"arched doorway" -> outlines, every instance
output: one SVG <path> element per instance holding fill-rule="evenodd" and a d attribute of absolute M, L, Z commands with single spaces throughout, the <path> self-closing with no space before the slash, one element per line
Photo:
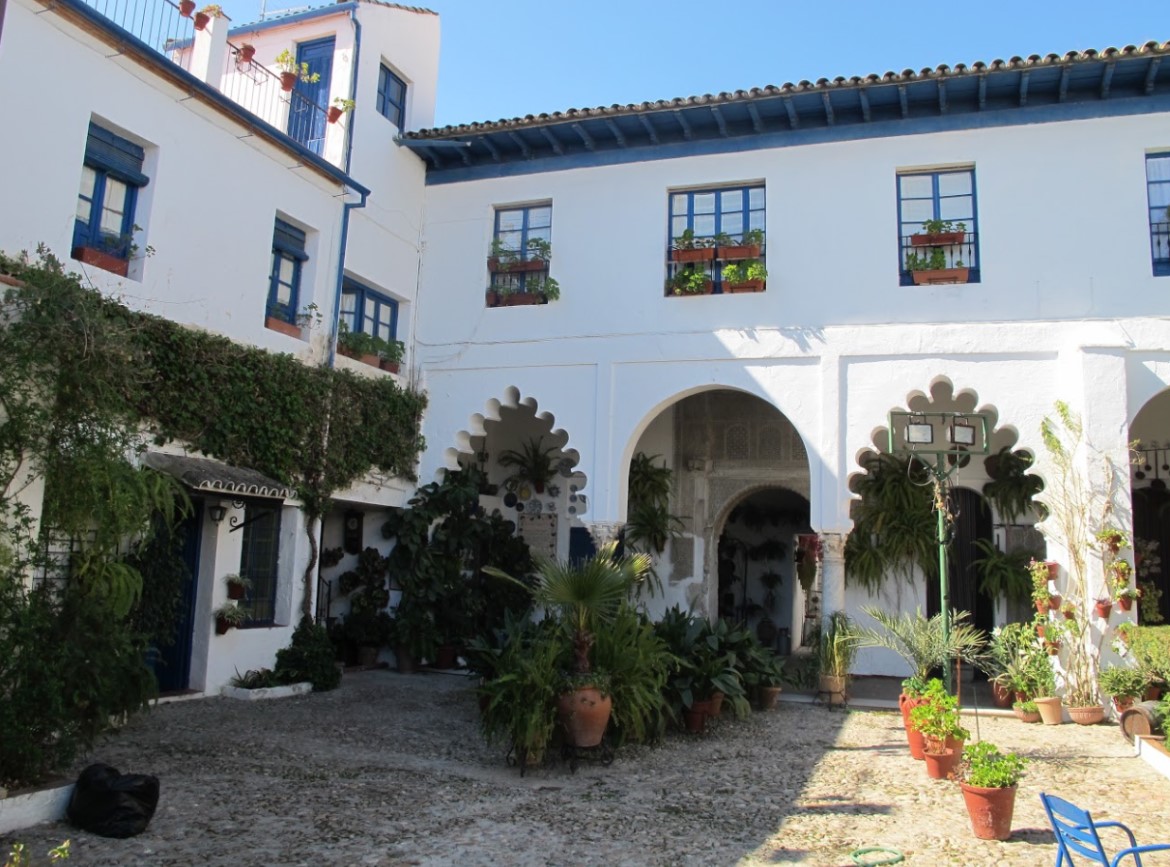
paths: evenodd
<path fill-rule="evenodd" d="M 811 633 L 820 616 L 820 593 L 815 587 L 802 588 L 792 563 L 796 535 L 810 532 L 808 499 L 784 487 L 769 487 L 748 492 L 733 505 L 718 531 L 718 616 L 751 628 L 763 644 L 785 657 Z"/>
<path fill-rule="evenodd" d="M 1133 527 L 1133 548 L 1135 555 L 1138 586 L 1142 589 L 1143 595 L 1139 603 L 1139 622 L 1148 625 L 1170 622 L 1170 565 L 1166 562 L 1170 554 L 1170 390 L 1164 390 L 1146 403 L 1135 418 L 1130 428 L 1130 440 L 1135 443 L 1130 471 Z"/>
<path fill-rule="evenodd" d="M 992 513 L 984 498 L 974 491 L 966 488 L 951 488 L 951 511 L 954 519 L 951 544 L 948 558 L 949 576 L 949 591 L 952 607 L 956 610 L 971 612 L 973 625 L 988 631 L 994 627 L 995 599 L 981 589 L 977 565 L 983 555 L 979 542 L 994 544 Z M 939 586 L 931 581 L 928 586 L 928 613 L 932 615 L 940 611 Z"/>
<path fill-rule="evenodd" d="M 655 559 L 662 592 L 642 601 L 651 617 L 675 605 L 712 618 L 720 613 L 719 572 L 719 537 L 734 507 L 743 501 L 746 493 L 779 488 L 802 499 L 801 518 L 807 525 L 809 494 L 809 461 L 802 437 L 791 422 L 770 403 L 754 395 L 731 389 L 713 389 L 688 395 L 664 407 L 645 425 L 629 453 L 631 465 L 642 456 L 670 470 L 669 510 L 678 520 L 675 533 Z"/>

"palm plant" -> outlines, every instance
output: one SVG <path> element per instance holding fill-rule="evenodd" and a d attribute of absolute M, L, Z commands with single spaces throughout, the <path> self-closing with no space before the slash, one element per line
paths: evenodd
<path fill-rule="evenodd" d="M 859 646 L 883 648 L 894 651 L 906 661 L 914 677 L 925 681 L 933 669 L 946 666 L 951 659 L 960 659 L 972 665 L 981 664 L 984 641 L 982 632 L 967 621 L 970 615 L 966 612 L 951 612 L 949 636 L 944 640 L 943 612 L 926 619 L 919 608 L 913 615 L 906 613 L 895 615 L 873 606 L 863 607 L 864 613 L 876 621 L 881 629 L 862 628 L 859 632 Z"/>
<path fill-rule="evenodd" d="M 612 621 L 629 592 L 644 578 L 650 567 L 650 558 L 645 553 L 616 558 L 616 542 L 610 542 L 600 548 L 592 558 L 580 563 L 561 562 L 541 557 L 536 558 L 537 573 L 532 587 L 493 567 L 485 567 L 484 571 L 498 578 L 510 581 L 531 591 L 534 601 L 548 609 L 556 609 L 573 645 L 575 674 L 589 674 L 592 670 L 589 653 L 594 641 L 593 631 L 598 624 Z"/>
<path fill-rule="evenodd" d="M 526 441 L 519 450 L 509 449 L 501 452 L 498 458 L 499 464 L 504 467 L 514 467 L 516 471 L 514 478 L 532 483 L 537 492 L 542 492 L 545 486 L 556 474 L 556 465 L 552 457 L 560 450 L 556 447 L 544 448 L 542 437 L 533 437 Z"/>

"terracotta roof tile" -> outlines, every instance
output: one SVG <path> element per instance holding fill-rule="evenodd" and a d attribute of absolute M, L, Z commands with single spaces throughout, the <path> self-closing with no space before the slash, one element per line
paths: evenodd
<path fill-rule="evenodd" d="M 1144 55 L 1156 56 L 1170 54 L 1170 41 L 1163 43 L 1149 41 L 1140 46 L 1128 45 L 1120 49 L 1111 47 L 1101 50 L 1071 51 L 1063 55 L 1052 54 L 992 60 L 989 64 L 978 60 L 970 65 L 958 64 L 952 67 L 945 64 L 920 70 L 906 69 L 899 73 L 888 71 L 881 75 L 873 73 L 862 77 L 820 79 L 815 83 L 803 80 L 795 84 L 771 85 L 715 95 L 708 94 L 642 103 L 590 108 L 570 108 L 564 111 L 426 129 L 407 133 L 405 137 L 422 139 L 511 130 L 597 117 L 611 117 L 641 113 L 667 111 L 693 106 L 728 104 L 775 96 L 858 87 L 871 84 L 895 84 L 922 80 L 954 78 L 989 72 L 1047 67 Z M 362 0 L 362 2 L 382 2 L 382 0 Z"/>

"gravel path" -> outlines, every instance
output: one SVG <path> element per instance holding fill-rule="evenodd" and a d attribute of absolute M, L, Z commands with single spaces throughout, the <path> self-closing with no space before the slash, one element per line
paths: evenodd
<path fill-rule="evenodd" d="M 246 703 L 217 698 L 160 705 L 99 746 L 89 760 L 105 761 L 124 771 L 155 773 L 161 780 L 162 800 L 148 831 L 127 841 L 98 838 L 58 823 L 17 834 L 35 854 L 72 837 L 72 865 L 582 865 L 755 865 L 785 863 L 850 865 L 849 852 L 863 846 L 890 846 L 906 853 L 906 863 L 944 865 L 1037 865 L 1054 860 L 1056 851 L 1036 793 L 1057 792 L 1105 817 L 1129 823 L 1141 842 L 1170 842 L 1170 782 L 1135 757 L 1114 726 L 1028 726 L 1013 719 L 980 718 L 981 736 L 1033 760 L 1019 791 L 1011 840 L 1001 844 L 974 839 L 957 786 L 928 779 L 922 764 L 908 757 L 899 715 L 879 712 L 831 712 L 819 706 L 788 704 L 739 722 L 720 720 L 706 737 L 673 735 L 659 748 L 624 748 L 611 767 L 584 765 L 573 776 L 564 763 L 530 772 L 523 778 L 480 739 L 472 684 L 464 678 L 374 671 L 347 675 L 338 691 L 279 701 Z"/>

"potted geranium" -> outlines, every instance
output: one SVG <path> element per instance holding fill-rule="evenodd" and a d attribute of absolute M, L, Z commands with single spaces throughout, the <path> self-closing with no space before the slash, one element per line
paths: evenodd
<path fill-rule="evenodd" d="M 763 229 L 748 229 L 743 233 L 738 243 L 727 234 L 721 233 L 715 236 L 715 241 L 717 246 L 716 257 L 721 260 L 735 260 L 754 259 L 758 257 L 764 242 L 764 234 Z"/>
<path fill-rule="evenodd" d="M 1013 753 L 1003 753 L 994 745 L 985 740 L 965 747 L 958 777 L 975 836 L 981 839 L 1007 840 L 1011 835 L 1011 823 L 1018 783 L 1025 771 L 1026 760 Z"/>
<path fill-rule="evenodd" d="M 667 294 L 676 296 L 697 295 L 707 295 L 711 294 L 713 284 L 709 273 L 701 267 L 685 267 L 679 269 L 667 282 Z"/>
<path fill-rule="evenodd" d="M 923 736 L 924 744 L 924 754 L 928 776 L 936 779 L 946 779 L 962 752 L 962 746 L 970 733 L 960 725 L 957 698 L 947 692 L 941 680 L 931 679 L 922 697 L 924 701 L 910 710 L 910 725 Z"/>
<path fill-rule="evenodd" d="M 946 246 L 962 244 L 966 235 L 966 225 L 962 222 L 953 222 L 949 220 L 931 219 L 923 222 L 922 233 L 912 234 L 910 238 L 911 246 Z"/>
<path fill-rule="evenodd" d="M 749 259 L 741 261 L 728 263 L 722 270 L 722 286 L 723 292 L 728 294 L 763 291 L 767 275 L 767 271 L 763 263 L 757 259 Z"/>

